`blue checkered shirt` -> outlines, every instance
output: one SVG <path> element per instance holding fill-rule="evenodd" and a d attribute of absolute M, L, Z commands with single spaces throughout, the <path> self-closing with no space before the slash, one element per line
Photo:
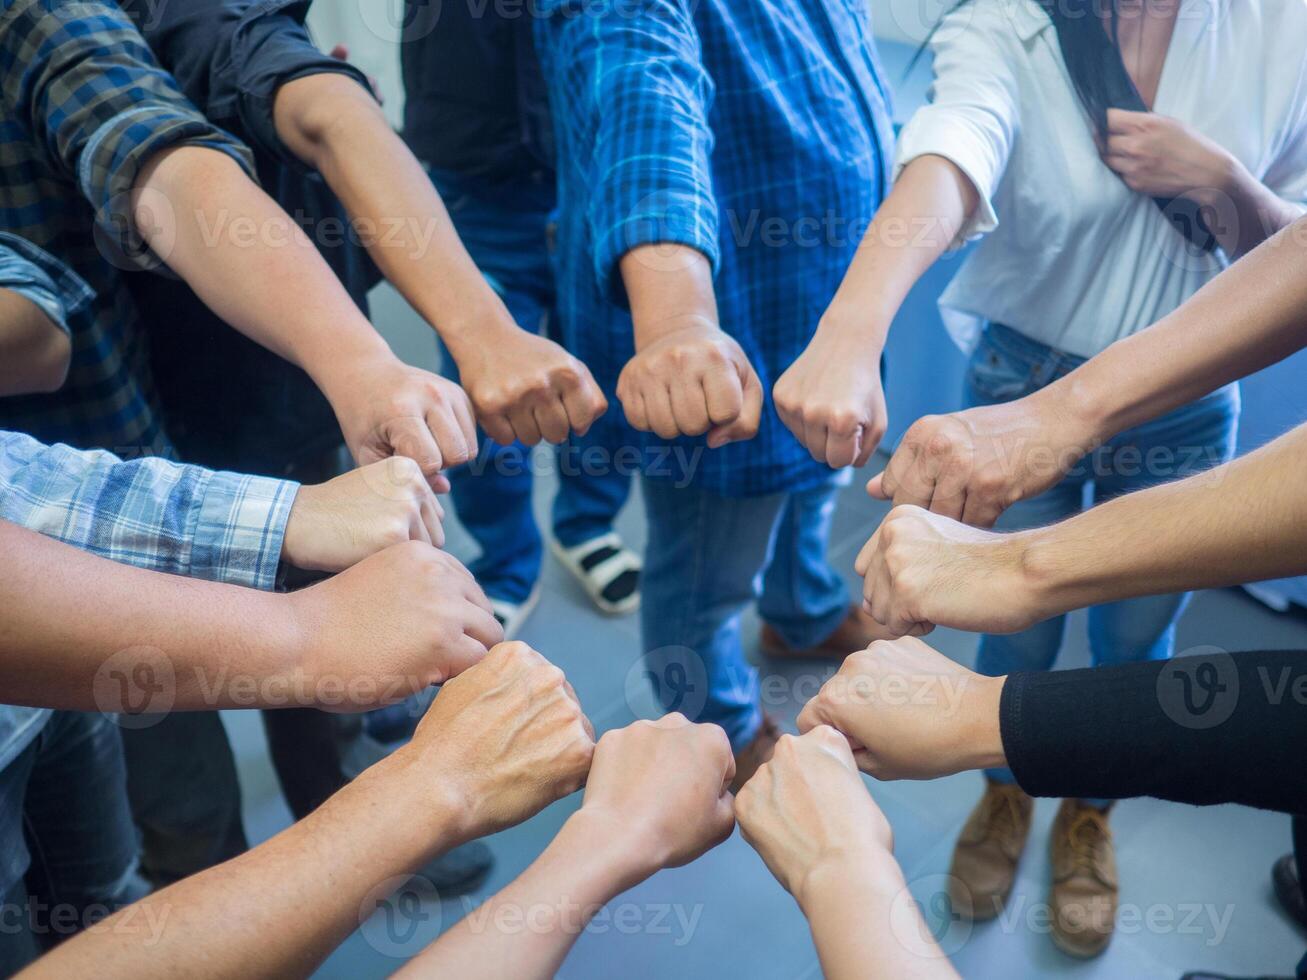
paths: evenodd
<path fill-rule="evenodd" d="M 887 187 L 892 141 L 889 96 L 876 55 L 865 0 L 633 0 L 598 4 L 583 0 L 540 0 L 537 44 L 548 85 L 559 145 L 559 319 L 567 346 L 588 365 L 612 399 L 618 374 L 633 352 L 631 327 L 617 265 L 623 254 L 641 243 L 676 242 L 700 250 L 713 264 L 720 325 L 742 345 L 768 394 L 757 438 L 704 452 L 689 472 L 675 473 L 677 463 L 646 451 L 646 475 L 657 476 L 654 464 L 707 490 L 735 497 L 816 486 L 833 478 L 830 469 L 812 459 L 779 420 L 769 394 L 777 378 L 805 349 Z M 693 461 L 693 439 L 679 458 Z"/>
<path fill-rule="evenodd" d="M 170 449 L 152 388 L 144 337 L 120 270 L 157 264 L 144 246 L 129 215 L 130 192 L 142 165 L 164 148 L 186 144 L 227 152 L 252 174 L 248 149 L 206 119 L 179 92 L 172 77 L 160 69 L 136 29 L 116 5 L 96 0 L 4 0 L 0 5 L 0 229 L 18 234 L 68 262 L 94 291 L 93 312 L 85 330 L 73 332 L 73 359 L 67 383 L 59 393 L 0 400 L 0 428 L 29 432 L 44 441 L 108 449 L 122 455 L 166 454 Z"/>
<path fill-rule="evenodd" d="M 155 457 L 123 461 L 105 451 L 77 451 L 65 445 L 47 446 L 24 434 L 0 430 L 0 518 L 110 559 L 143 568 L 267 590 L 274 587 L 287 520 L 299 485 L 295 483 L 206 470 L 177 464 Z M 90 290 L 82 280 L 54 258 L 21 239 L 0 232 L 0 288 L 18 293 L 39 307 L 55 325 L 75 336 L 89 314 Z M 49 716 L 48 710 L 0 705 L 0 769 L 5 766 L 34 739 Z"/>

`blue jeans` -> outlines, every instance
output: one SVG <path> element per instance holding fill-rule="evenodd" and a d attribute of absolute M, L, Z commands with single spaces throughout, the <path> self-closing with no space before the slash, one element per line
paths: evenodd
<path fill-rule="evenodd" d="M 554 196 L 553 179 L 491 184 L 447 171 L 429 171 L 473 260 L 523 330 L 552 333 L 555 296 L 553 259 L 550 242 Z M 459 519 L 480 547 L 480 554 L 469 568 L 489 596 L 513 602 L 525 601 L 539 576 L 543 543 L 532 512 L 531 450 L 518 442 L 503 448 L 481 433 L 478 459 L 451 471 L 451 494 Z M 583 436 L 574 435 L 555 452 L 560 487 L 552 505 L 553 534 L 565 548 L 607 533 L 629 494 L 631 473 L 614 457 L 619 447 L 633 443 L 619 411 L 609 411 Z M 457 365 L 442 344 L 442 374 L 457 382 Z"/>
<path fill-rule="evenodd" d="M 1240 401 L 1235 383 L 1162 417 L 1118 434 L 1076 466 L 1060 483 L 1042 495 L 1013 505 L 998 520 L 997 529 L 1014 530 L 1054 523 L 1111 498 L 1195 474 L 1229 460 L 1234 452 Z M 1070 372 L 1085 359 L 1060 352 L 1000 324 L 991 324 L 985 331 L 968 367 L 965 397 L 969 406 L 1006 402 L 1028 395 Z M 1174 651 L 1176 622 L 1190 598 L 1188 593 L 1144 597 L 1094 606 L 1088 610 L 1088 637 L 1094 665 L 1170 658 Z M 1015 635 L 983 635 L 977 658 L 977 672 L 991 676 L 1052 668 L 1062 644 L 1066 616 L 1056 616 Z M 987 770 L 987 775 L 999 781 L 1012 781 L 1009 769 Z"/>
<path fill-rule="evenodd" d="M 837 486 L 829 485 L 805 491 L 733 499 L 664 480 L 645 478 L 641 484 L 648 520 L 641 616 L 646 672 L 665 710 L 723 727 L 737 752 L 753 738 L 761 723 L 758 674 L 745 660 L 739 630 L 744 607 L 759 597 L 765 577 L 769 591 L 759 610 L 794 643 L 812 644 L 826 638 L 847 614 L 849 601 L 845 585 L 824 560 Z"/>
<path fill-rule="evenodd" d="M 144 895 L 148 889 L 138 875 L 138 844 L 126 795 L 126 774 L 118 728 L 109 718 L 96 713 L 56 711 L 35 739 L 0 772 L 0 853 L 5 874 L 0 883 L 0 976 L 8 976 L 62 939 Z"/>

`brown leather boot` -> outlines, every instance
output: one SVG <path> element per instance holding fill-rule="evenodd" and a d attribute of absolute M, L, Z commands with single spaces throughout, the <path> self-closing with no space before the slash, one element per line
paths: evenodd
<path fill-rule="evenodd" d="M 1108 812 L 1079 801 L 1067 799 L 1062 802 L 1051 832 L 1053 941 L 1063 951 L 1072 956 L 1086 958 L 1098 955 L 1108 946 L 1113 932 L 1118 900 L 1118 881 L 1111 830 L 1108 825 Z"/>
<path fill-rule="evenodd" d="M 813 647 L 797 648 L 790 646 L 775 628 L 764 622 L 760 632 L 760 649 L 763 654 L 774 659 L 784 659 L 841 660 L 851 653 L 862 650 L 876 640 L 894 638 L 892 634 L 870 617 L 858 603 L 850 606 L 847 616 L 825 640 Z"/>
<path fill-rule="evenodd" d="M 733 793 L 738 792 L 755 773 L 760 766 L 769 761 L 782 732 L 776 722 L 771 717 L 764 715 L 760 729 L 751 742 L 735 754 L 736 772 L 730 788 Z"/>
<path fill-rule="evenodd" d="M 987 780 L 985 794 L 973 810 L 961 833 L 953 855 L 949 886 L 952 907 L 957 913 L 974 921 L 986 921 L 998 915 L 1012 889 L 1018 863 L 1030 829 L 1034 801 L 1015 785 Z"/>

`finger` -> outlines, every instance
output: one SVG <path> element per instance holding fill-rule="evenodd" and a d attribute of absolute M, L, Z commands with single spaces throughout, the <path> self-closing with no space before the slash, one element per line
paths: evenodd
<path fill-rule="evenodd" d="M 488 648 L 479 640 L 464 633 L 454 640 L 444 652 L 443 662 L 438 668 L 439 679 L 434 683 L 442 683 L 455 677 L 479 663 L 485 658 Z"/>
<path fill-rule="evenodd" d="M 480 421 L 481 427 L 494 442 L 502 446 L 508 446 L 514 443 L 516 438 L 511 421 L 506 415 L 500 414 L 481 416 Z"/>
<path fill-rule="evenodd" d="M 950 480 L 941 480 L 935 484 L 928 510 L 955 520 L 960 520 L 965 508 L 966 496 L 965 489 L 960 486 L 956 487 L 950 486 Z"/>
<path fill-rule="evenodd" d="M 528 406 L 519 405 L 508 413 L 514 434 L 517 440 L 528 446 L 534 446 L 542 440 L 542 436 L 532 411 Z"/>
<path fill-rule="evenodd" d="M 469 602 L 464 614 L 464 634 L 478 642 L 487 650 L 503 641 L 503 628 L 490 612 L 484 609 L 477 604 Z"/>
<path fill-rule="evenodd" d="M 1107 108 L 1106 115 L 1107 130 L 1110 135 L 1128 133 L 1136 130 L 1140 122 L 1140 117 L 1147 114 L 1115 108 Z"/>
<path fill-rule="evenodd" d="M 672 408 L 670 394 L 662 384 L 647 387 L 643 392 L 644 401 L 650 427 L 660 438 L 669 440 L 675 438 L 679 433 Z"/>
<path fill-rule="evenodd" d="M 826 464 L 828 431 L 825 425 L 815 419 L 809 420 L 805 418 L 803 428 L 803 442 L 815 462 Z"/>
<path fill-rule="evenodd" d="M 619 399 L 622 405 L 624 413 L 630 425 L 638 431 L 646 432 L 650 431 L 647 408 L 645 404 L 642 392 L 636 389 L 623 396 L 619 391 Z"/>
<path fill-rule="evenodd" d="M 891 500 L 892 494 L 887 491 L 884 485 L 887 472 L 883 471 L 872 477 L 866 485 L 866 491 L 871 497 L 883 500 Z"/>
<path fill-rule="evenodd" d="M 831 467 L 837 469 L 857 464 L 862 453 L 864 427 L 859 425 L 850 430 L 841 432 L 833 428 L 828 428 L 825 461 Z"/>
<path fill-rule="evenodd" d="M 695 378 L 673 385 L 670 394 L 672 414 L 679 432 L 686 435 L 697 436 L 707 431 L 711 423 L 703 387 L 704 379 Z"/>
<path fill-rule="evenodd" d="M 441 548 L 445 545 L 445 537 L 442 523 L 443 511 L 433 494 L 424 494 L 419 506 L 420 512 L 420 519 L 427 532 L 429 541 L 434 547 Z"/>
<path fill-rule="evenodd" d="M 879 547 L 880 528 L 878 527 L 861 549 L 854 563 L 855 572 L 861 577 L 865 577 L 871 569 L 873 564 L 873 559 Z"/>
<path fill-rule="evenodd" d="M 796 725 L 801 735 L 820 725 L 828 723 L 823 716 L 819 703 L 819 696 L 810 699 L 801 710 L 796 719 Z"/>
<path fill-rule="evenodd" d="M 428 545 L 433 545 L 429 531 L 419 511 L 419 513 L 413 515 L 410 521 L 410 525 L 408 535 L 408 539 L 412 541 L 419 541 Z"/>
<path fill-rule="evenodd" d="M 763 390 L 757 377 L 752 368 L 745 366 L 745 375 L 742 380 L 742 407 L 739 415 L 733 422 L 723 426 L 714 427 L 708 434 L 708 445 L 713 449 L 731 442 L 752 439 L 757 433 L 760 422 L 763 400 Z"/>
<path fill-rule="evenodd" d="M 456 422 L 468 448 L 468 460 L 475 457 L 479 448 L 479 440 L 474 413 L 470 401 L 464 392 L 463 397 L 454 399 L 451 405 Z"/>
<path fill-rule="evenodd" d="M 710 372 L 703 377 L 701 384 L 708 417 L 713 427 L 729 425 L 739 417 L 744 407 L 743 387 L 738 372 L 732 370 Z"/>
<path fill-rule="evenodd" d="M 584 435 L 595 421 L 608 409 L 607 401 L 589 373 L 582 368 L 584 373 L 578 384 L 570 384 L 563 387 L 562 399 L 571 429 L 580 435 Z"/>
<path fill-rule="evenodd" d="M 469 583 L 465 584 L 463 594 L 468 601 L 489 615 L 493 618 L 493 607 L 480 586 L 473 580 Z M 502 626 L 500 632 L 502 633 Z"/>
<path fill-rule="evenodd" d="M 442 468 L 458 465 L 468 461 L 470 453 L 470 445 L 451 407 L 428 409 L 425 417 L 427 425 L 441 451 L 442 461 Z"/>
<path fill-rule="evenodd" d="M 1002 507 L 995 502 L 985 499 L 980 493 L 968 493 L 961 518 L 962 522 L 971 526 L 987 529 L 992 528 L 1002 511 Z"/>
<path fill-rule="evenodd" d="M 567 439 L 570 429 L 567 413 L 560 398 L 554 396 L 548 402 L 536 405 L 531 411 L 537 427 L 546 441 L 555 445 L 562 443 Z"/>
<path fill-rule="evenodd" d="M 439 478 L 443 460 L 438 446 L 425 422 L 415 417 L 404 417 L 387 424 L 386 440 L 394 455 L 404 456 L 415 461 L 429 485 L 435 486 L 434 482 Z"/>
<path fill-rule="evenodd" d="M 870 614 L 875 621 L 883 626 L 889 627 L 892 619 L 891 607 L 893 595 L 892 582 L 886 565 L 878 556 L 874 561 L 874 567 L 864 581 L 864 594 L 867 587 L 871 589 L 870 595 L 866 596 L 871 605 Z"/>

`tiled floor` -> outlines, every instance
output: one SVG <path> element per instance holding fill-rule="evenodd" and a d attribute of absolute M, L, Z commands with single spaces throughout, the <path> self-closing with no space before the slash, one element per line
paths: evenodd
<path fill-rule="evenodd" d="M 1113 815 L 1122 880 L 1123 923 L 1106 955 L 1087 963 L 1069 959 L 1051 946 L 1043 917 L 1048 878 L 1046 836 L 1056 803 L 1039 802 L 1028 853 L 1007 916 L 972 930 L 955 924 L 941 939 L 966 977 L 1073 976 L 1107 978 L 1174 977 L 1195 966 L 1232 974 L 1289 974 L 1307 940 L 1278 910 L 1269 891 L 1269 865 L 1288 848 L 1289 819 L 1240 807 L 1190 808 L 1145 799 L 1120 803 Z M 620 897 L 578 943 L 559 975 L 569 978 L 743 977 L 782 980 L 820 976 L 813 945 L 796 906 L 737 835 L 690 867 L 665 872 Z M 624 725 L 653 705 L 638 675 L 636 620 L 600 617 L 555 562 L 546 561 L 541 602 L 521 636 L 565 669 L 598 730 Z M 471 899 L 426 904 L 411 940 L 397 943 L 371 920 L 327 961 L 318 976 L 352 980 L 383 976 L 527 865 L 578 802 L 573 797 L 491 840 L 499 862 L 489 882 Z M 900 860 L 915 894 L 926 897 L 947 868 L 954 839 L 980 789 L 980 776 L 965 774 L 929 783 L 869 784 L 894 826 Z M 1181 626 L 1181 650 L 1206 643 L 1233 649 L 1270 646 L 1307 648 L 1307 619 L 1273 614 L 1239 592 L 1212 592 L 1197 596 Z M 261 728 L 253 714 L 228 713 L 227 720 L 239 757 L 250 837 L 261 841 L 289 821 L 264 754 Z M 838 509 L 830 558 L 854 586 L 852 559 L 884 510 L 866 498 L 856 479 Z M 821 678 L 813 669 L 763 664 L 764 673 L 785 678 L 768 685 L 769 709 L 789 723 Z M 433 360 L 430 341 L 391 297 L 384 297 L 375 313 L 399 351 L 417 364 Z M 932 642 L 965 664 L 974 659 L 974 636 L 939 630 Z M 636 545 L 644 541 L 640 507 L 635 499 L 622 516 L 620 528 Z M 1082 621 L 1074 619 L 1064 665 L 1086 663 Z M 467 556 L 472 548 L 463 530 L 451 525 L 449 548 Z M 553 489 L 547 478 L 537 488 L 536 505 L 542 516 Z M 744 635 L 756 634 L 756 618 L 750 617 Z"/>

